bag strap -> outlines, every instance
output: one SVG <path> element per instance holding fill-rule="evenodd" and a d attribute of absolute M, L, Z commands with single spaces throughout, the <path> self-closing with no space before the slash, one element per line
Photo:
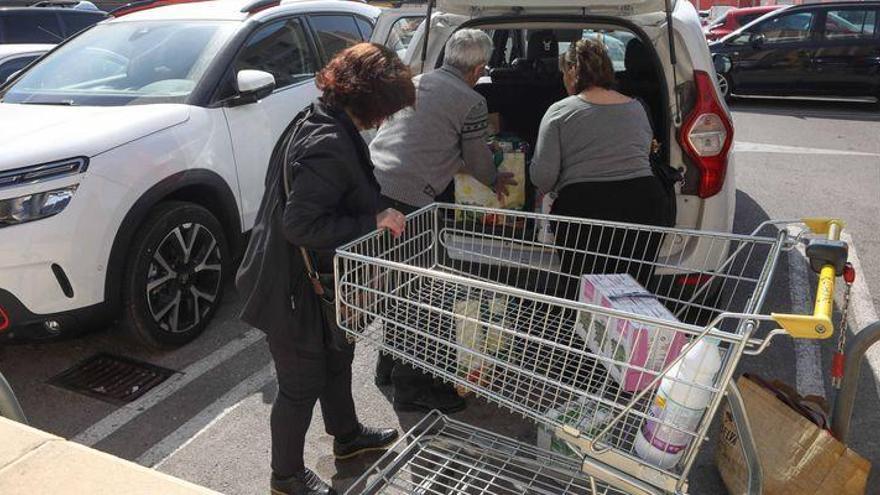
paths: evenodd
<path fill-rule="evenodd" d="M 288 165 L 286 161 L 289 155 L 293 140 L 293 136 L 299 130 L 300 126 L 311 113 L 311 107 L 297 116 L 299 121 L 287 138 L 282 157 L 282 172 L 283 188 L 285 195 L 285 199 L 290 194 L 289 171 Z M 310 254 L 304 247 L 300 246 L 299 249 L 304 262 L 305 269 L 314 291 L 316 295 L 322 296 L 326 293 L 326 289 L 321 282 L 318 274 L 314 267 Z"/>

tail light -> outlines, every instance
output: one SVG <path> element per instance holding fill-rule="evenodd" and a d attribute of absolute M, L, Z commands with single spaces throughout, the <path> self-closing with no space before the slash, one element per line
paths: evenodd
<path fill-rule="evenodd" d="M 1 306 L 0 308 L 0 332 L 2 332 L 8 329 L 10 325 L 10 321 L 5 311 Z"/>
<path fill-rule="evenodd" d="M 700 180 L 698 188 L 698 197 L 707 198 L 720 192 L 723 186 L 727 169 L 728 154 L 733 141 L 733 128 L 729 116 L 718 99 L 713 80 L 709 73 L 701 71 L 695 71 L 696 100 L 694 108 L 685 120 L 681 128 L 679 139 L 686 153 L 700 171 Z"/>

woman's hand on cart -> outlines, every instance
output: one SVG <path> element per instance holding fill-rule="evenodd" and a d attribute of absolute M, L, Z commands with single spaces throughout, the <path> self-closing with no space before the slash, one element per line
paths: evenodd
<path fill-rule="evenodd" d="M 390 208 L 388 208 L 379 213 L 376 217 L 376 223 L 377 229 L 390 231 L 393 237 L 396 238 L 400 237 L 404 233 L 406 218 L 400 211 Z"/>

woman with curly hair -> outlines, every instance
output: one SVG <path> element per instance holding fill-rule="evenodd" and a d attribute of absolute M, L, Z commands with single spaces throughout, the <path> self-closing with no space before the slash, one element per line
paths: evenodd
<path fill-rule="evenodd" d="M 326 432 L 334 437 L 333 450 L 336 459 L 348 459 L 367 451 L 388 448 L 397 438 L 397 430 L 371 428 L 359 424 L 351 391 L 353 346 L 328 337 L 328 322 L 319 298 L 308 278 L 307 257 L 317 273 L 331 273 L 334 248 L 376 229 L 387 229 L 395 236 L 402 234 L 405 218 L 398 210 L 380 210 L 380 196 L 367 147 L 359 131 L 376 127 L 395 112 L 414 104 L 415 94 L 410 71 L 391 50 L 379 45 L 364 43 L 343 50 L 317 75 L 316 82 L 323 95 L 294 120 L 275 152 L 267 174 L 265 195 L 236 282 L 245 299 L 242 320 L 266 332 L 276 370 L 279 390 L 271 412 L 272 460 L 271 493 L 276 494 L 328 494 L 336 492 L 303 464 L 304 444 L 315 403 L 320 401 Z M 302 247 L 310 254 L 302 256 Z"/>
<path fill-rule="evenodd" d="M 566 89 L 570 96 L 553 104 L 543 117 L 530 171 L 531 180 L 541 192 L 558 194 L 550 213 L 556 215 L 661 226 L 668 225 L 665 191 L 651 168 L 650 159 L 653 137 L 652 127 L 643 104 L 614 90 L 614 71 L 612 63 L 603 45 L 596 41 L 585 39 L 572 44 L 559 60 Z M 562 272 L 572 276 L 562 291 L 566 297 L 576 297 L 579 275 L 586 273 L 612 273 L 627 272 L 646 285 L 651 277 L 650 263 L 631 263 L 626 259 L 654 262 L 661 236 L 647 232 L 607 228 L 591 233 L 584 228 L 560 224 L 556 230 L 556 243 L 563 247 Z M 609 253 L 614 256 L 588 255 L 588 253 Z"/>

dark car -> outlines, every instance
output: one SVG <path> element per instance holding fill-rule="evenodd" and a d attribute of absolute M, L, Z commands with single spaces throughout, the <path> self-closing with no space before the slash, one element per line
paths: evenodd
<path fill-rule="evenodd" d="M 840 2 L 793 6 L 780 10 L 749 25 L 710 45 L 724 96 L 736 95 L 839 97 L 872 97 L 880 99 L 880 1 Z"/>
<path fill-rule="evenodd" d="M 21 43 L 45 43 L 56 44 L 106 18 L 106 12 L 90 10 L 80 10 L 62 7 L 12 7 L 8 8 L 0 8 L 0 43 L 4 44 Z"/>

